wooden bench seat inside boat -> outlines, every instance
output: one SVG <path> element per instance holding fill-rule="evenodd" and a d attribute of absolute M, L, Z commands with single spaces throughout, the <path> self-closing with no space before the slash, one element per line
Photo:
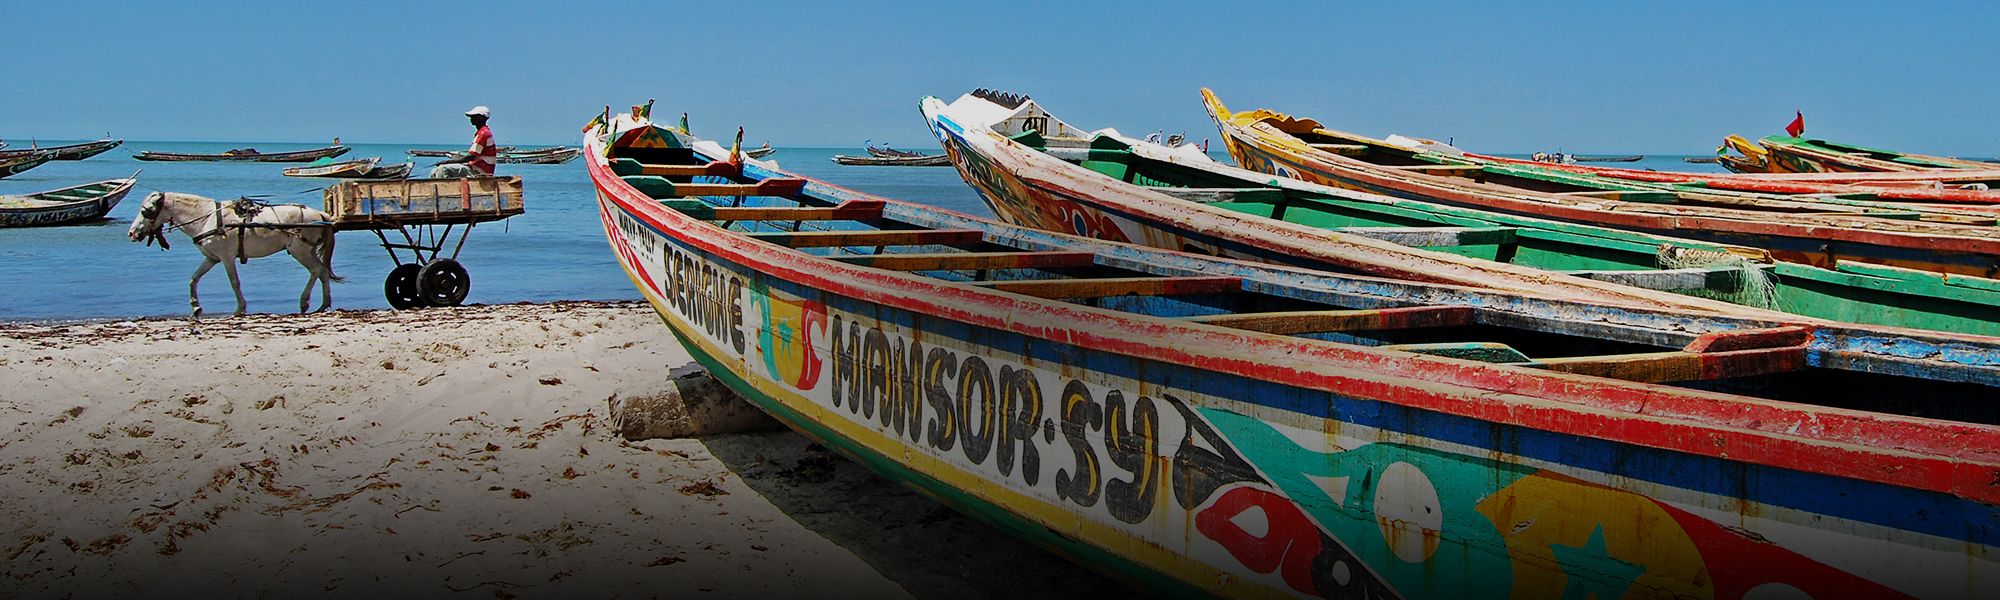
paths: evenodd
<path fill-rule="evenodd" d="M 623 180 L 641 192 L 655 199 L 665 199 L 698 196 L 755 196 L 792 197 L 798 195 L 806 185 L 803 179 L 766 179 L 753 184 L 713 183 L 676 183 L 663 176 L 649 175 L 632 176 L 622 176 Z"/>
<path fill-rule="evenodd" d="M 1364 145 L 1337 143 L 1309 143 L 1308 145 L 1313 149 L 1345 156 L 1355 156 L 1365 154 L 1369 151 L 1369 147 Z"/>
<path fill-rule="evenodd" d="M 642 163 L 637 160 L 626 158 L 610 160 L 610 166 L 615 175 L 626 176 L 649 175 L 667 177 L 683 177 L 704 176 L 737 177 L 742 173 L 740 164 L 723 161 L 713 161 L 699 165 L 654 165 Z"/>

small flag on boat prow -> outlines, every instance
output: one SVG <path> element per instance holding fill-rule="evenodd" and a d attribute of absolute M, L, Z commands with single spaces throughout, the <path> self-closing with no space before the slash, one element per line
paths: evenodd
<path fill-rule="evenodd" d="M 1805 126 L 1803 119 L 1802 111 L 1795 111 L 1795 119 L 1784 128 L 1787 134 L 1792 137 L 1800 137 L 1803 133 Z"/>
<path fill-rule="evenodd" d="M 596 127 L 604 125 L 609 122 L 609 112 L 610 108 L 607 104 L 601 113 L 595 116 L 583 127 L 581 131 L 588 132 Z"/>

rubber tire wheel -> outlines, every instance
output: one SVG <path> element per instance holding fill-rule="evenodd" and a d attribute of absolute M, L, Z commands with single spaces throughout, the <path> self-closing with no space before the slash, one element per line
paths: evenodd
<path fill-rule="evenodd" d="M 461 304 L 469 292 L 470 278 L 466 269 L 453 259 L 437 259 L 423 266 L 416 279 L 418 294 L 427 305 L 438 307 L 455 306 Z"/>
<path fill-rule="evenodd" d="M 422 266 L 414 263 L 406 263 L 399 265 L 390 272 L 385 281 L 385 295 L 390 305 L 397 309 L 405 310 L 426 306 L 425 300 L 418 292 L 418 278 Z"/>

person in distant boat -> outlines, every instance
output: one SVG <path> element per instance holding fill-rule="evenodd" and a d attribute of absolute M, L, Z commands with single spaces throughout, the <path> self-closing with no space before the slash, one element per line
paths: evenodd
<path fill-rule="evenodd" d="M 486 126 L 491 113 L 487 106 L 477 106 L 464 113 L 476 129 L 472 144 L 467 152 L 444 160 L 434 167 L 429 178 L 438 179 L 476 177 L 490 177 L 494 175 L 498 152 L 491 130 Z"/>

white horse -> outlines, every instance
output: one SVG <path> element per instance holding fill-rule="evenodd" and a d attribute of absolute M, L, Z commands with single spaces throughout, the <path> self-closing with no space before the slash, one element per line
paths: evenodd
<path fill-rule="evenodd" d="M 330 307 L 330 283 L 344 279 L 333 274 L 331 267 L 336 238 L 332 228 L 311 226 L 330 222 L 328 213 L 300 205 L 262 205 L 242 201 L 222 202 L 190 194 L 153 192 L 146 197 L 127 235 L 132 241 L 159 242 L 163 250 L 169 246 L 164 234 L 167 228 L 178 229 L 189 236 L 205 257 L 193 275 L 188 288 L 194 317 L 203 314 L 196 290 L 202 277 L 218 263 L 223 264 L 236 298 L 235 316 L 244 313 L 246 306 L 236 267 L 238 259 L 258 258 L 286 251 L 311 274 L 300 297 L 300 312 L 306 312 L 314 282 L 321 284 L 322 302 L 316 313 Z M 254 225 L 272 225 L 277 227 L 258 227 Z M 254 226 L 238 227 L 246 222 Z"/>

